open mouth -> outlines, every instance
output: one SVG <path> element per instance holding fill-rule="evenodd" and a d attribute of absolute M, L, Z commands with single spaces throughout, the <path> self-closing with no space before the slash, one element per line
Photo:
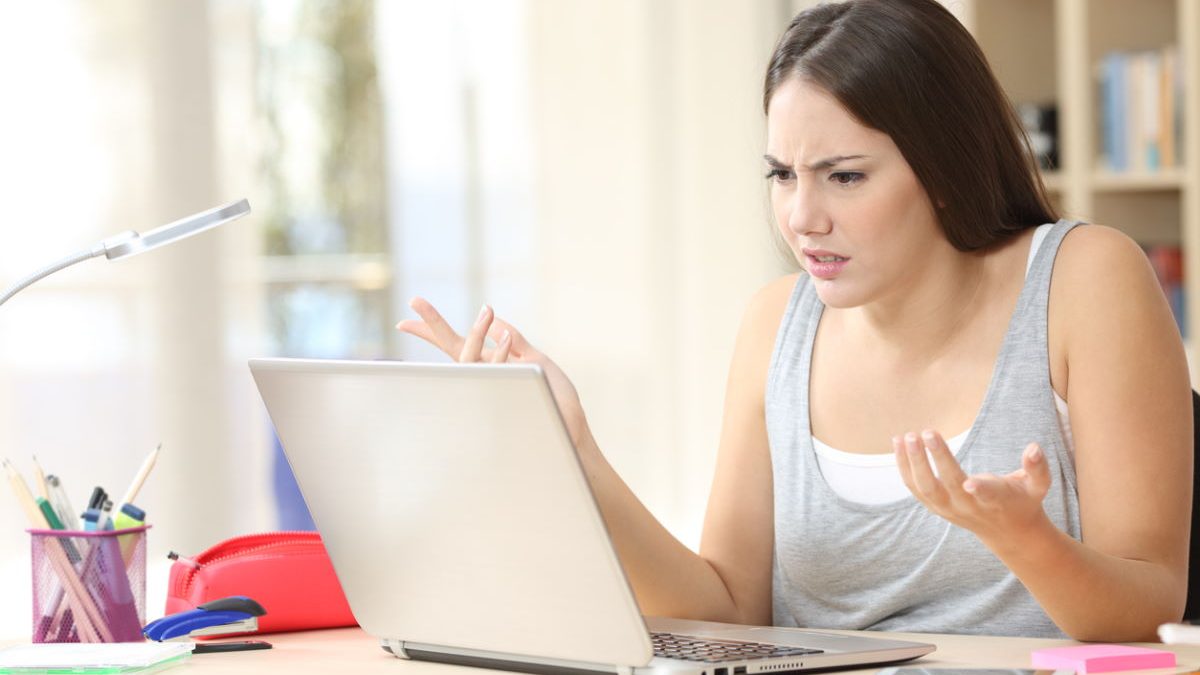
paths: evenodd
<path fill-rule="evenodd" d="M 825 280 L 832 280 L 841 276 L 850 258 L 819 249 L 804 249 L 805 261 L 804 267 L 809 274 L 815 278 Z"/>

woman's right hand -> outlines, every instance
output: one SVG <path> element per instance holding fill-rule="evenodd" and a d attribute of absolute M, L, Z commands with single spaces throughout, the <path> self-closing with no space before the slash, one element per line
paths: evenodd
<path fill-rule="evenodd" d="M 460 336 L 428 301 L 417 296 L 410 301 L 410 307 L 422 318 L 402 320 L 396 325 L 397 329 L 427 341 L 460 363 L 486 362 L 497 363 L 534 363 L 542 367 L 573 444 L 577 450 L 582 450 L 585 444 L 593 444 L 593 440 L 576 390 L 563 371 L 548 357 L 536 349 L 510 324 L 495 317 L 493 310 L 485 304 L 476 321 L 465 336 Z M 485 337 L 490 337 L 496 346 L 485 346 Z"/>

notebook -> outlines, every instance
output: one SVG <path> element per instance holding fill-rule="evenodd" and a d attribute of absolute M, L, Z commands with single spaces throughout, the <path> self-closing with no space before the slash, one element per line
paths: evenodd
<path fill-rule="evenodd" d="M 848 666 L 909 660 L 935 650 L 930 644 L 803 630 L 700 622 L 641 615 L 545 379 L 538 366 L 511 364 L 436 364 L 276 359 L 253 359 L 249 366 L 356 618 L 392 654 L 405 658 L 543 673 L 675 671 L 697 675 L 726 675 Z"/>
<path fill-rule="evenodd" d="M 83 673 L 143 673 L 154 672 L 181 663 L 190 657 L 194 644 L 190 642 L 161 643 L 157 642 L 138 643 L 55 643 L 16 645 L 0 649 L 0 673 L 22 673 L 26 674 L 58 672 Z"/>

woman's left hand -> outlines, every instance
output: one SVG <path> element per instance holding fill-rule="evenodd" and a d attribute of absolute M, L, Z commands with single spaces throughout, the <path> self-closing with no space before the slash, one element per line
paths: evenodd
<path fill-rule="evenodd" d="M 911 432 L 891 440 L 902 479 L 913 495 L 931 511 L 952 523 L 972 531 L 986 544 L 1000 544 L 1008 538 L 1029 532 L 1029 528 L 1049 522 L 1042 505 L 1052 480 L 1042 451 L 1038 443 L 1030 443 L 1021 455 L 1021 468 L 1003 476 L 984 474 L 967 476 L 939 434 L 932 431 L 925 431 L 920 436 Z"/>

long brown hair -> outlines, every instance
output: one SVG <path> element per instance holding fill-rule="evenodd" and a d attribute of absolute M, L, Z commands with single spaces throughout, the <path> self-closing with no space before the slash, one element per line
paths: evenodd
<path fill-rule="evenodd" d="M 1013 109 L 974 39 L 950 12 L 934 0 L 851 0 L 814 6 L 796 16 L 778 42 L 766 73 L 763 103 L 765 114 L 775 90 L 789 78 L 800 77 L 831 93 L 860 123 L 890 135 L 935 205 L 941 228 L 952 245 L 963 252 L 983 249 L 1024 229 L 1059 219 L 1046 196 L 1028 140 Z"/>

